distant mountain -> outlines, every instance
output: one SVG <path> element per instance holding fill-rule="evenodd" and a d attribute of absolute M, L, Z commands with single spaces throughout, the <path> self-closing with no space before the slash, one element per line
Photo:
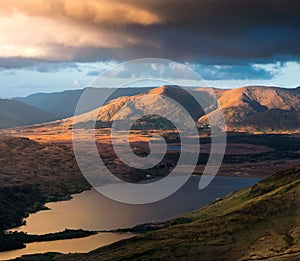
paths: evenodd
<path fill-rule="evenodd" d="M 30 95 L 26 97 L 18 97 L 14 99 L 38 108 L 45 111 L 55 115 L 60 119 L 71 117 L 74 115 L 75 109 L 78 102 L 85 89 L 81 89 L 77 90 L 69 90 L 61 92 L 49 93 L 39 93 Z M 135 95 L 150 89 L 151 88 L 95 88 L 89 87 L 89 91 L 93 93 L 98 100 L 98 104 L 104 103 L 106 101 L 105 97 L 110 96 L 108 100 L 114 99 L 122 96 Z M 87 104 L 86 112 L 90 111 L 98 107 L 93 104 Z M 114 91 L 112 95 L 108 94 Z"/>
<path fill-rule="evenodd" d="M 82 94 L 83 90 L 70 90 L 61 92 L 49 93 L 41 93 L 33 94 L 23 98 L 19 97 L 14 99 L 35 107 L 45 111 L 51 113 L 61 119 L 64 118 L 71 117 L 74 113 L 75 107 L 79 99 Z"/>
<path fill-rule="evenodd" d="M 18 126 L 29 125 L 39 123 L 52 121 L 58 118 L 54 115 L 32 106 L 15 100 L 5 99 L 0 99 L 0 129 Z"/>

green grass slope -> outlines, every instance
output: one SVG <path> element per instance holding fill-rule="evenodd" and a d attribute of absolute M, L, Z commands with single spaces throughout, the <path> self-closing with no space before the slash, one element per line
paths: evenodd
<path fill-rule="evenodd" d="M 181 217 L 164 223 L 140 226 L 134 229 L 143 231 L 138 237 L 121 241 L 105 247 L 100 248 L 87 254 L 73 255 L 55 255 L 52 260 L 205 260 L 228 260 L 232 261 L 237 260 L 241 261 L 250 260 L 299 260 L 300 256 L 300 166 L 281 172 L 277 173 L 254 186 L 233 193 L 224 199 L 215 202 L 206 207 Z"/>

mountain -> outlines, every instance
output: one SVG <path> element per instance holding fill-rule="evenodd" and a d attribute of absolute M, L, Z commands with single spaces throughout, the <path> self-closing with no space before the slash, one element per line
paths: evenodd
<path fill-rule="evenodd" d="M 118 242 L 98 249 L 86 254 L 55 255 L 54 260 L 171 260 L 199 260 L 232 261 L 266 260 L 275 261 L 294 261 L 299 260 L 300 252 L 300 166 L 274 174 L 252 187 L 240 190 L 201 209 L 177 218 L 162 223 L 141 225 L 129 230 L 140 234 L 136 237 Z M 31 260 L 31 255 L 17 260 Z"/>
<path fill-rule="evenodd" d="M 97 116 L 99 121 L 106 122 L 112 121 L 116 119 L 117 112 L 123 107 L 122 113 L 118 114 L 118 119 L 129 119 L 145 110 L 150 111 L 150 108 L 157 112 L 165 111 L 166 115 L 177 116 L 180 120 L 183 115 L 181 110 L 167 99 L 165 96 L 175 100 L 186 109 L 193 119 L 201 125 L 208 124 L 207 117 L 215 119 L 218 114 L 218 106 L 212 95 L 216 96 L 224 114 L 226 125 L 228 131 L 260 132 L 267 132 L 274 131 L 278 132 L 295 131 L 300 129 L 300 87 L 292 89 L 275 87 L 255 86 L 250 86 L 233 89 L 201 88 L 190 88 L 188 89 L 201 104 L 203 108 L 201 108 L 195 99 L 185 91 L 175 86 L 162 86 L 155 88 L 123 88 L 119 89 L 97 88 L 89 88 L 94 100 L 85 107 L 84 114 L 62 121 L 71 123 L 74 118 L 77 123 L 84 123 L 91 120 Z M 50 94 L 37 94 L 29 96 L 25 98 L 17 98 L 20 100 L 47 111 L 54 113 L 59 119 L 73 116 L 76 105 L 83 90 L 76 90 Z M 105 104 L 100 109 L 99 104 Z M 113 95 L 109 95 L 112 91 Z"/>
<path fill-rule="evenodd" d="M 75 107 L 79 99 L 83 92 L 82 88 L 81 90 L 70 90 L 61 92 L 47 93 L 39 93 L 30 95 L 26 97 L 18 97 L 14 99 L 35 107 L 55 115 L 60 119 L 70 117 L 74 114 Z"/>
<path fill-rule="evenodd" d="M 162 113 L 162 112 L 170 118 L 175 116 L 179 119 L 183 119 L 184 116 L 175 104 L 170 101 L 171 98 L 176 101 L 187 110 L 194 120 L 197 120 L 200 116 L 204 115 L 203 109 L 198 105 L 197 101 L 190 96 L 187 92 L 180 88 L 175 86 L 162 86 L 157 88 L 153 88 L 149 90 L 136 95 L 128 96 L 124 96 L 111 100 L 105 105 L 90 112 L 72 118 L 78 123 L 86 122 L 97 117 L 99 121 L 103 121 L 106 122 L 116 120 L 123 120 L 132 118 L 137 115 L 141 115 L 145 112 Z M 122 107 L 122 112 L 119 111 Z"/>
<path fill-rule="evenodd" d="M 269 87 L 252 86 L 220 91 L 218 91 L 218 101 L 223 111 L 227 125 L 229 130 L 265 130 L 263 131 L 274 130 L 296 129 L 300 128 L 300 123 L 299 119 L 300 115 L 300 97 L 299 88 L 295 89 L 289 89 L 274 87 Z M 201 122 L 205 122 L 207 117 L 209 116 L 213 117 L 216 111 L 212 111 L 212 112 L 198 120 Z"/>
<path fill-rule="evenodd" d="M 38 108 L 45 111 L 50 113 L 56 115 L 57 118 L 62 119 L 74 116 L 75 109 L 78 102 L 85 89 L 80 89 L 78 90 L 69 90 L 61 92 L 47 93 L 39 93 L 30 95 L 26 97 L 18 97 L 14 98 L 14 99 Z M 89 87 L 89 91 L 93 93 L 98 100 L 98 103 L 103 103 L 106 101 L 105 97 L 110 96 L 107 100 L 115 99 L 122 96 L 135 95 L 145 91 L 150 88 L 95 88 Z M 86 107 L 86 113 L 98 107 L 92 104 Z M 115 92 L 111 95 L 108 95 L 113 91 Z"/>
<path fill-rule="evenodd" d="M 19 101 L 7 99 L 0 99 L 0 129 L 6 128 L 25 125 L 29 125 L 43 122 L 47 122 L 55 120 L 57 118 L 53 114 L 43 111 L 30 105 L 25 104 Z"/>
<path fill-rule="evenodd" d="M 296 130 L 300 128 L 300 98 L 299 89 L 289 89 L 274 87 L 245 87 L 234 89 L 197 88 L 193 89 L 189 89 L 201 104 L 203 108 L 200 107 L 195 99 L 185 91 L 177 87 L 167 86 L 162 86 L 131 96 L 124 96 L 111 100 L 103 107 L 82 115 L 74 119 L 78 122 L 82 122 L 90 120 L 98 113 L 98 119 L 102 121 L 112 121 L 116 119 L 117 112 L 124 106 L 122 113 L 118 113 L 118 119 L 128 119 L 141 112 L 142 108 L 150 111 L 150 108 L 158 112 L 168 110 L 167 114 L 179 117 L 183 117 L 180 109 L 176 106 L 168 101 L 164 96 L 166 96 L 177 101 L 187 110 L 194 120 L 202 124 L 208 124 L 207 116 L 214 118 L 218 111 L 218 107 L 213 98 L 213 93 L 217 96 L 219 104 L 223 111 L 228 130 L 253 132 L 257 131 L 290 130 Z M 148 94 L 157 95 L 157 97 Z"/>
<path fill-rule="evenodd" d="M 296 93 L 299 97 L 300 95 L 300 86 L 294 89 L 294 93 Z"/>

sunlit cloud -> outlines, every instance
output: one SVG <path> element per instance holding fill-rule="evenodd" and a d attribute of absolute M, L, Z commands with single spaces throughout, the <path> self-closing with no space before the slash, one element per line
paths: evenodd
<path fill-rule="evenodd" d="M 116 35 L 108 30 L 102 29 L 93 30 L 87 27 L 83 24 L 62 23 L 47 17 L 29 17 L 22 14 L 15 14 L 11 16 L 0 17 L 0 30 L 1 34 L 7 37 L 0 37 L 0 57 L 16 57 L 37 58 L 41 58 L 49 60 L 71 60 L 74 56 L 74 51 L 79 51 L 75 48 L 85 47 L 104 48 L 119 48 L 125 45 L 132 43 L 133 39 L 128 37 L 124 34 Z"/>
<path fill-rule="evenodd" d="M 69 0 L 53 0 L 49 1 L 39 0 L 29 0 L 25 1 L 21 0 L 2 0 L 0 4 L 2 14 L 6 14 L 19 13 L 30 16 L 36 16 L 51 17 L 57 19 L 71 19 L 92 22 L 96 24 L 122 25 L 127 24 L 137 24 L 148 25 L 158 23 L 161 19 L 157 14 L 145 8 L 138 6 L 133 3 L 130 4 L 130 1 L 102 0 L 83 0 L 79 1 Z"/>
<path fill-rule="evenodd" d="M 122 2 L 113 3 L 110 1 L 73 1 L 65 0 L 43 1 L 38 0 L 30 1 L 24 1 L 13 0 L 11 1 L 0 1 L 0 32 L 3 37 L 0 38 L 0 57 L 13 57 L 36 58 L 48 60 L 71 60 L 85 51 L 80 48 L 111 49 L 116 49 L 132 45 L 140 44 L 143 41 L 136 36 L 129 35 L 124 32 L 115 33 L 114 31 L 106 27 L 106 24 L 119 26 L 129 24 L 136 24 L 147 25 L 159 22 L 159 18 L 154 14 L 140 8 L 132 6 Z"/>

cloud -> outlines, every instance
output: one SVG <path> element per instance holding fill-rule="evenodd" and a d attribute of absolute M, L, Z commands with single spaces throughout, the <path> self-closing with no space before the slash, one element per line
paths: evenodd
<path fill-rule="evenodd" d="M 90 71 L 85 75 L 90 76 L 99 76 L 100 74 L 100 72 L 98 71 Z"/>
<path fill-rule="evenodd" d="M 72 62 L 48 62 L 38 59 L 30 59 L 19 57 L 15 57 L 17 58 L 0 58 L 0 69 L 4 70 L 11 69 L 16 69 L 31 70 L 36 71 L 41 73 L 45 73 L 56 72 L 61 71 L 67 69 L 79 71 L 81 70 L 80 65 L 76 63 Z"/>
<path fill-rule="evenodd" d="M 112 0 L 83 0 L 79 1 L 67 0 L 54 0 L 46 2 L 42 0 L 27 0 L 26 2 L 22 0 L 1 0 L 1 11 L 3 15 L 8 14 L 21 13 L 30 16 L 37 16 L 66 19 L 97 24 L 119 25 L 128 24 L 138 24 L 147 25 L 159 22 L 160 20 L 157 14 L 148 9 L 144 8 L 143 6 L 139 6 L 134 3 Z"/>
<path fill-rule="evenodd" d="M 296 0 L 287 0 L 283 1 L 273 0 L 173 0 L 156 1 L 150 0 L 84 0 L 80 1 L 68 0 L 54 0 L 50 1 L 36 0 L 1 0 L 0 5 L 0 33 L 5 36 L 0 38 L 0 67 L 2 62 L 8 62 L 4 67 L 14 66 L 20 66 L 40 61 L 59 61 L 86 62 L 104 60 L 124 60 L 147 57 L 155 57 L 173 59 L 177 61 L 187 61 L 213 65 L 218 64 L 244 65 L 256 63 L 269 63 L 279 60 L 283 61 L 298 60 L 300 56 L 300 2 Z M 263 74 L 263 69 L 257 72 Z"/>
<path fill-rule="evenodd" d="M 46 63 L 40 59 L 27 58 L 21 57 L 0 57 L 0 69 L 4 69 L 17 68 L 17 69 L 24 68 L 35 67 L 39 64 L 42 63 Z"/>
<path fill-rule="evenodd" d="M 32 70 L 34 70 L 41 73 L 46 73 L 62 71 L 67 69 L 72 70 L 74 70 L 80 72 L 81 70 L 79 65 L 78 64 L 69 62 L 70 63 L 64 62 L 48 63 L 44 62 L 40 62 L 28 67 L 27 68 L 27 69 Z"/>
<path fill-rule="evenodd" d="M 276 64 L 265 66 L 259 64 L 249 65 L 222 66 L 205 66 L 196 64 L 191 67 L 196 71 L 206 80 L 220 81 L 225 80 L 270 80 L 280 73 L 284 65 L 280 66 Z"/>
<path fill-rule="evenodd" d="M 285 63 L 266 64 L 234 65 L 207 65 L 192 63 L 179 64 L 172 62 L 158 65 L 157 63 L 145 60 L 142 64 L 135 63 L 133 64 L 125 64 L 118 66 L 119 70 L 114 70 L 105 74 L 106 76 L 114 78 L 143 78 L 182 79 L 195 79 L 194 71 L 202 78 L 207 81 L 234 80 L 269 80 L 280 74 L 285 66 Z M 186 67 L 190 67 L 193 71 L 186 70 Z"/>

